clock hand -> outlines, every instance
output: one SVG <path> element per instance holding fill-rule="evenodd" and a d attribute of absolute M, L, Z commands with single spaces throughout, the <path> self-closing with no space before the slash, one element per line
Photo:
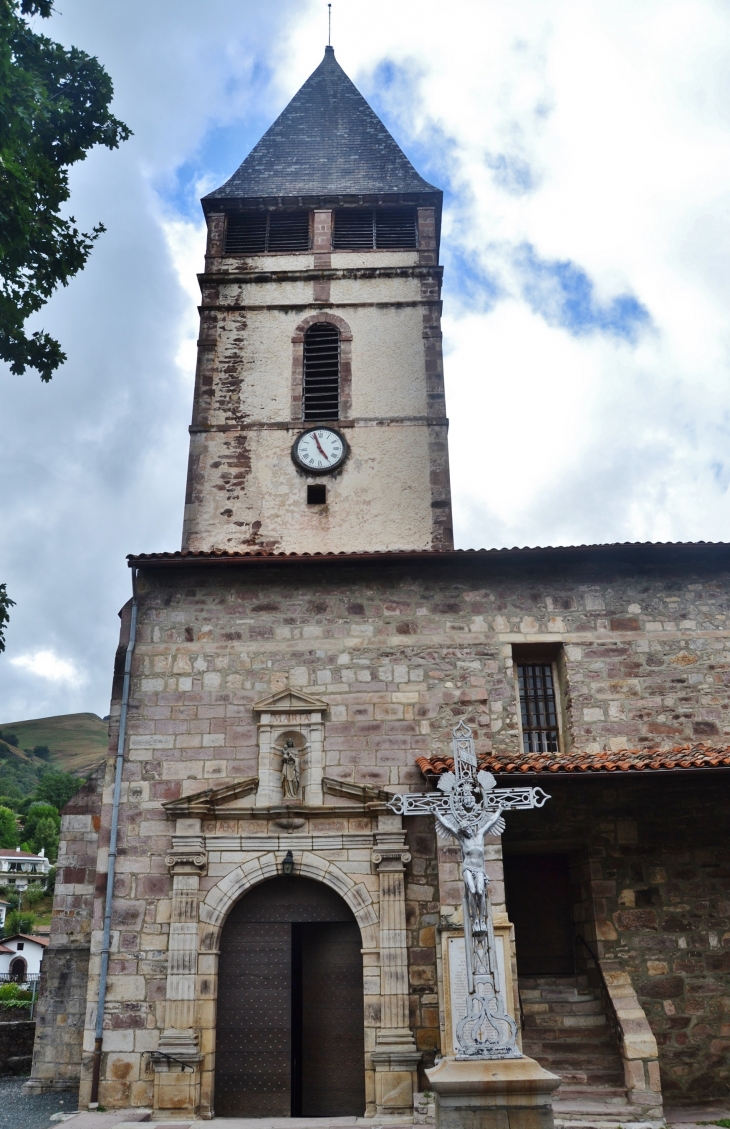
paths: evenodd
<path fill-rule="evenodd" d="M 329 457 L 324 451 L 321 445 L 317 436 L 316 432 L 313 432 L 314 437 L 316 445 L 322 455 L 325 459 L 329 461 Z"/>

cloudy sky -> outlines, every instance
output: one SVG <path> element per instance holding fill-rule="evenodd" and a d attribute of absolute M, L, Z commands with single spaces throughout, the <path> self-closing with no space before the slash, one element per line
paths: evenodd
<path fill-rule="evenodd" d="M 423 0 L 333 0 L 333 40 L 339 60 L 423 174 L 444 189 L 445 336 L 452 475 L 459 547 L 682 539 L 730 540 L 729 435 L 730 310 L 730 10 L 725 0 Z M 81 710 L 106 714 L 119 608 L 130 593 L 125 553 L 179 548 L 196 336 L 197 271 L 202 267 L 203 235 L 198 197 L 227 178 L 320 60 L 326 37 L 326 2 L 312 0 L 57 0 L 58 14 L 38 28 L 98 56 L 115 80 L 115 111 L 135 132 L 119 151 L 99 150 L 73 171 L 72 211 L 82 226 L 107 225 L 85 271 L 51 302 L 37 322 L 59 337 L 70 359 L 50 384 L 1 371 L 0 574 L 16 602 L 0 667 L 0 722 Z"/>

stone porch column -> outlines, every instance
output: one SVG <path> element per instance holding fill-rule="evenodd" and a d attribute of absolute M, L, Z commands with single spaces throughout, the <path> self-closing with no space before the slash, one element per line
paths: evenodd
<path fill-rule="evenodd" d="M 196 992 L 198 941 L 198 908 L 200 876 L 205 873 L 207 862 L 200 820 L 178 819 L 172 849 L 165 859 L 173 878 L 171 917 L 169 939 L 165 1029 L 160 1038 L 158 1050 L 151 1055 L 155 1071 L 154 1108 L 162 1110 L 174 1109 L 195 1115 L 200 1102 L 200 1065 L 202 1058 L 196 1026 Z"/>
<path fill-rule="evenodd" d="M 421 1056 L 408 1023 L 409 1009 L 409 990 L 405 911 L 405 865 L 411 857 L 407 850 L 401 816 L 380 815 L 372 858 L 379 876 L 380 890 L 381 1025 L 378 1034 L 376 1048 L 371 1054 L 375 1069 L 375 1080 L 377 1115 L 394 1114 L 402 1115 L 412 1110 L 413 1093 L 417 1088 L 417 1067 Z"/>

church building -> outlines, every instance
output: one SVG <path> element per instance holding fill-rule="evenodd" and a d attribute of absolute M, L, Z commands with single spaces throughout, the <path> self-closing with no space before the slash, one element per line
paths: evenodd
<path fill-rule="evenodd" d="M 503 787 L 540 786 L 550 797 L 539 810 L 507 813 L 505 833 L 488 839 L 487 862 L 505 1008 L 516 1019 L 523 1051 L 562 1077 L 555 1118 L 663 1125 L 663 1105 L 726 1095 L 730 1081 L 730 545 L 641 544 L 465 551 L 453 549 L 441 327 L 441 192 L 422 178 L 326 48 L 324 59 L 230 179 L 202 201 L 208 227 L 182 550 L 129 557 L 134 596 L 124 608 L 113 686 L 108 760 L 65 809 L 50 944 L 45 956 L 30 1092 L 80 1087 L 80 1107 L 150 1107 L 158 1118 L 322 1116 L 424 1117 L 425 1069 L 452 1053 L 464 992 L 462 885 L 458 846 L 437 836 L 432 815 L 400 816 L 387 805 L 398 792 L 430 792 L 452 764 L 452 730 L 467 725 L 480 763 Z M 549 459 L 549 448 L 524 450 L 516 437 L 514 459 Z"/>

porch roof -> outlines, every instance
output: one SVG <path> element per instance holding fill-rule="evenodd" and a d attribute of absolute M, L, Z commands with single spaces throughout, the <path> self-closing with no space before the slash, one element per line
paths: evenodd
<path fill-rule="evenodd" d="M 699 743 L 682 745 L 664 749 L 656 748 L 594 752 L 497 754 L 488 753 L 479 755 L 479 767 L 496 774 L 581 774 L 671 771 L 730 768 L 730 747 Z M 436 754 L 430 758 L 418 757 L 416 763 L 425 777 L 435 783 L 442 773 L 453 770 L 453 758 Z"/>

